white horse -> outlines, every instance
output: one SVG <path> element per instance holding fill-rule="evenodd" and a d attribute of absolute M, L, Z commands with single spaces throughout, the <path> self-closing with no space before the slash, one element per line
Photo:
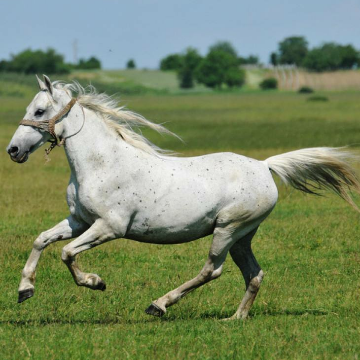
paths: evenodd
<path fill-rule="evenodd" d="M 19 163 L 25 162 L 31 153 L 48 141 L 53 141 L 50 151 L 56 144 L 63 143 L 71 171 L 70 181 L 67 190 L 67 199 L 70 215 L 51 229 L 41 233 L 35 241 L 30 255 L 23 270 L 19 290 L 19 303 L 34 295 L 35 272 L 38 261 L 44 248 L 56 241 L 77 238 L 63 248 L 62 259 L 69 269 L 77 285 L 96 290 L 105 290 L 105 282 L 96 274 L 86 273 L 80 270 L 75 261 L 76 255 L 110 240 L 125 238 L 147 243 L 166 244 L 185 243 L 212 234 L 213 238 L 208 258 L 203 268 L 196 277 L 154 301 L 146 310 L 149 315 L 162 316 L 168 307 L 174 304 L 191 291 L 220 276 L 228 251 L 243 274 L 247 290 L 233 319 L 246 318 L 259 289 L 263 273 L 251 249 L 251 241 L 259 225 L 270 213 L 277 202 L 278 192 L 271 173 L 278 174 L 283 181 L 304 192 L 313 193 L 320 189 L 327 188 L 334 191 L 356 208 L 346 190 L 352 189 L 360 193 L 360 185 L 348 161 L 353 155 L 343 149 L 329 148 L 314 148 L 295 151 L 271 157 L 264 161 L 259 161 L 231 153 L 220 153 L 197 157 L 183 158 L 167 155 L 133 130 L 131 125 L 146 126 L 158 131 L 168 132 L 166 129 L 118 106 L 115 100 L 104 94 L 97 94 L 94 89 L 86 91 L 78 84 L 51 83 L 48 77 L 44 76 L 44 81 L 39 80 L 40 91 L 27 108 L 26 117 L 16 131 L 7 149 L 12 160 Z M 77 99 L 71 100 L 73 91 L 78 93 Z"/>

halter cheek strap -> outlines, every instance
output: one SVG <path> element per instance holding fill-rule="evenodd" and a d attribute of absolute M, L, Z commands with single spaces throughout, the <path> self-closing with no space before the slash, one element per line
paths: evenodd
<path fill-rule="evenodd" d="M 20 123 L 20 125 L 31 126 L 45 131 L 49 133 L 53 138 L 53 139 L 49 148 L 45 150 L 47 156 L 55 146 L 60 146 L 64 144 L 64 139 L 60 140 L 58 136 L 56 135 L 55 130 L 55 124 L 61 120 L 64 116 L 68 114 L 77 101 L 76 98 L 72 98 L 70 102 L 58 113 L 50 119 L 46 120 L 39 121 L 23 119 Z"/>

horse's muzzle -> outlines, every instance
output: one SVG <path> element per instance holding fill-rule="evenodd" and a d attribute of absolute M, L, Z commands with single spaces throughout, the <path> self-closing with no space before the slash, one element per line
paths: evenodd
<path fill-rule="evenodd" d="M 7 151 L 10 156 L 11 160 L 18 163 L 23 163 L 27 161 L 28 160 L 29 152 L 30 151 L 25 151 L 22 155 L 20 149 L 16 146 L 12 146 L 8 148 Z"/>

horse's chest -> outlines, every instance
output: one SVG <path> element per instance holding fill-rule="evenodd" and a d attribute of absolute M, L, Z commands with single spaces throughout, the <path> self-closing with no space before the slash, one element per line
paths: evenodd
<path fill-rule="evenodd" d="M 92 222 L 94 219 L 94 215 L 96 215 L 94 211 L 94 207 L 91 200 L 91 192 L 83 191 L 79 185 L 75 180 L 69 183 L 67 190 L 67 201 L 69 208 L 70 212 L 72 215 L 82 219 L 87 222 Z"/>

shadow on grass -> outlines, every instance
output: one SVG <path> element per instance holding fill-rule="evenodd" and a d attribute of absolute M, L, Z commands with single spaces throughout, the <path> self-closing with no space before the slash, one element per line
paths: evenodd
<path fill-rule="evenodd" d="M 290 310 L 268 310 L 264 311 L 256 312 L 256 315 L 259 314 L 266 316 L 274 316 L 285 315 L 302 316 L 307 315 L 318 316 L 322 316 L 327 315 L 332 313 L 328 311 L 320 309 L 292 309 Z"/>
<path fill-rule="evenodd" d="M 283 315 L 298 316 L 304 316 L 308 315 L 315 316 L 323 316 L 331 314 L 331 312 L 326 310 L 320 309 L 287 309 L 283 310 L 269 309 L 264 310 L 257 310 L 254 312 L 250 312 L 249 318 L 255 318 L 259 316 L 265 317 L 270 316 L 279 316 Z M 231 312 L 227 311 L 209 311 L 204 313 L 193 316 L 189 315 L 185 316 L 179 316 L 173 315 L 167 316 L 161 319 L 163 321 L 188 320 L 210 319 L 217 320 L 222 320 L 231 317 L 234 313 L 234 311 Z"/>
<path fill-rule="evenodd" d="M 298 309 L 272 310 L 266 309 L 268 310 L 258 310 L 254 312 L 249 314 L 249 319 L 254 318 L 262 316 L 260 317 L 290 315 L 288 316 L 304 316 L 308 315 L 313 316 L 323 316 L 331 314 L 331 312 L 326 310 L 318 309 Z M 179 321 L 198 320 L 204 319 L 217 320 L 223 320 L 230 317 L 234 314 L 234 311 L 230 312 L 218 311 L 209 311 L 199 314 L 179 314 L 173 313 L 169 315 L 166 315 L 158 320 L 165 322 Z M 155 322 L 158 319 L 154 318 Z"/>
<path fill-rule="evenodd" d="M 5 325 L 11 325 L 17 327 L 37 326 L 60 325 L 113 325 L 122 324 L 120 325 L 129 324 L 129 325 L 136 324 L 142 324 L 156 321 L 159 319 L 153 318 L 149 318 L 150 321 L 144 320 L 120 319 L 112 318 L 107 319 L 39 319 L 17 320 L 6 320 L 0 321 L 0 326 Z"/>
<path fill-rule="evenodd" d="M 151 317 L 135 320 L 129 318 L 125 319 L 114 318 L 98 319 L 39 319 L 17 320 L 6 320 L 0 321 L 0 325 L 10 325 L 18 327 L 35 326 L 60 325 L 106 325 L 127 324 L 131 325 L 138 324 L 142 324 L 161 321 L 165 323 L 170 322 L 179 322 L 183 321 L 208 319 L 213 320 L 222 320 L 232 316 L 233 312 L 210 311 L 212 312 L 205 312 L 201 314 L 186 314 L 185 316 L 182 314 L 171 314 L 161 318 Z M 315 316 L 324 316 L 332 313 L 328 311 L 319 309 L 293 309 L 289 310 L 271 310 L 257 311 L 249 316 L 250 319 L 260 316 L 264 317 L 271 316 L 279 316 L 283 315 L 298 316 L 304 316 L 308 315 Z"/>

